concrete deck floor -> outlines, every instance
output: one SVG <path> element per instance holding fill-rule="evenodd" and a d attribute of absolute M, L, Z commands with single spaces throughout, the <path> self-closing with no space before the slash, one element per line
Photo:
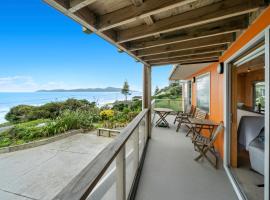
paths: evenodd
<path fill-rule="evenodd" d="M 168 116 L 168 120 L 170 123 L 170 128 L 153 128 L 152 139 L 150 139 L 142 172 L 136 196 L 136 200 L 236 200 L 237 198 L 223 168 L 221 167 L 217 170 L 215 169 L 205 160 L 198 162 L 192 160 L 199 154 L 194 151 L 190 138 L 185 137 L 183 128 L 178 134 L 176 131 L 176 126 L 171 123 L 173 120 L 172 116 Z"/>
<path fill-rule="evenodd" d="M 0 200 L 16 200 L 43 199 L 50 200 L 67 185 L 71 180 L 75 176 L 112 140 L 111 138 L 99 137 L 93 134 L 79 134 L 45 145 L 30 149 L 4 154 L 0 154 Z"/>

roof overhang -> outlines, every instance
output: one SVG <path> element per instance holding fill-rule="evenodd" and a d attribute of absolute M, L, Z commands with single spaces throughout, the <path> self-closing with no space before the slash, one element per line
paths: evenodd
<path fill-rule="evenodd" d="M 174 66 L 169 78 L 171 80 L 185 80 L 191 76 L 195 73 L 205 68 L 212 63 L 198 63 L 196 64 L 190 64 L 176 65 Z"/>
<path fill-rule="evenodd" d="M 136 60 L 148 66 L 158 66 L 172 64 L 190 64 L 196 62 L 215 62 L 236 38 L 237 34 L 248 27 L 250 21 L 250 14 L 256 12 L 267 5 L 265 0 L 169 0 L 165 1 L 149 0 L 48 0 L 43 0 L 53 7 L 77 22 L 84 27 L 83 31 L 89 34 L 94 33 L 111 43 L 121 52 L 125 52 L 131 56 Z"/>

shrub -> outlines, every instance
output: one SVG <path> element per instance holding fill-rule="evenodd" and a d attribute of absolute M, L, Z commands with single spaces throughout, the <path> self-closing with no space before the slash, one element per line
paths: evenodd
<path fill-rule="evenodd" d="M 32 141 L 37 139 L 56 135 L 74 129 L 78 129 L 91 130 L 94 128 L 93 124 L 93 120 L 91 112 L 87 111 L 70 111 L 66 110 L 59 115 L 56 119 L 52 120 L 37 120 L 29 122 L 17 124 L 12 129 L 0 134 L 0 147 L 8 146 L 12 144 L 19 144 Z"/>
<path fill-rule="evenodd" d="M 104 110 L 100 112 L 100 117 L 101 115 L 102 119 L 107 120 L 112 118 L 113 116 L 114 118 L 114 111 L 110 109 L 106 110 Z"/>
<path fill-rule="evenodd" d="M 90 130 L 94 128 L 93 123 L 93 119 L 91 113 L 87 111 L 69 111 L 67 110 L 61 114 L 57 119 L 48 124 L 45 128 L 46 137 L 47 136 L 51 136 L 57 134 L 62 133 L 69 130 L 75 129 L 79 129 Z"/>
<path fill-rule="evenodd" d="M 130 107 L 130 108 L 132 111 L 136 111 L 137 112 L 142 110 L 142 101 L 140 100 L 135 100 L 133 101 L 132 102 L 132 103 Z"/>
<path fill-rule="evenodd" d="M 44 127 L 48 121 L 49 120 L 36 120 L 34 121 L 28 122 L 15 125 L 11 130 L 5 132 L 5 138 L 9 138 L 13 140 L 21 140 L 26 142 L 31 141 L 38 138 L 44 137 L 44 135 L 43 126 L 37 126 L 40 124 L 44 123 Z"/>
<path fill-rule="evenodd" d="M 12 108 L 11 109 L 6 115 L 5 117 L 8 121 L 13 122 L 22 122 L 30 120 L 31 116 L 28 114 L 34 111 L 33 110 L 36 108 L 33 106 L 23 105 L 19 105 Z"/>
<path fill-rule="evenodd" d="M 119 111 L 123 111 L 125 107 L 126 109 L 128 107 L 127 103 L 115 103 L 113 106 L 113 110 Z"/>
<path fill-rule="evenodd" d="M 75 111 L 80 109 L 83 110 L 97 109 L 96 105 L 93 101 L 91 104 L 88 100 L 84 100 L 69 99 L 63 102 L 53 102 L 45 104 L 41 106 L 35 106 L 21 105 L 14 107 L 7 113 L 6 118 L 9 122 L 16 123 L 25 122 L 38 119 L 56 119 L 63 111 L 68 110 Z"/>

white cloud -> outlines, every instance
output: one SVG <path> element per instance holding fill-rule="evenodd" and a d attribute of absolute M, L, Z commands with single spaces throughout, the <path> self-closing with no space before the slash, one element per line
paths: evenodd
<path fill-rule="evenodd" d="M 62 82 L 53 82 L 53 81 L 43 84 L 38 84 L 32 77 L 28 76 L 13 76 L 9 77 L 0 77 L 0 91 L 3 92 L 31 92 L 42 89 L 57 89 L 61 88 L 65 89 L 69 87 L 68 86 Z"/>

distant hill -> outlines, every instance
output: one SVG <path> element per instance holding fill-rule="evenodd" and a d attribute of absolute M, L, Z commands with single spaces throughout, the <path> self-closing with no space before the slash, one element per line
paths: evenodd
<path fill-rule="evenodd" d="M 77 89 L 72 89 L 68 90 L 62 89 L 46 90 L 39 90 L 35 92 L 121 92 L 121 88 L 111 87 L 107 87 L 105 88 L 93 88 Z"/>

